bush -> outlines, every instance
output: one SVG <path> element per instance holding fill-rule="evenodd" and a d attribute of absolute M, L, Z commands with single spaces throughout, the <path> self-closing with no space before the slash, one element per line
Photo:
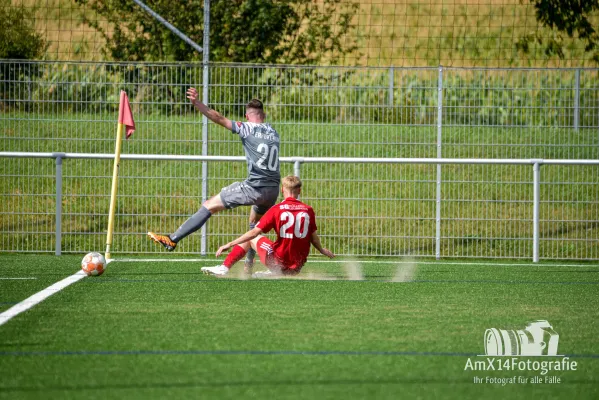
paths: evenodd
<path fill-rule="evenodd" d="M 37 59 L 43 56 L 47 48 L 47 44 L 40 34 L 36 32 L 32 22 L 33 16 L 31 10 L 11 6 L 10 0 L 0 0 L 0 21 L 2 21 L 3 27 L 0 31 L 0 59 L 21 59 L 26 60 Z M 37 75 L 39 70 L 36 65 L 24 63 L 11 63 L 0 66 L 0 94 L 3 99 L 11 99 L 10 95 L 15 81 L 22 80 L 29 80 Z"/>
<path fill-rule="evenodd" d="M 3 27 L 0 31 L 0 58 L 7 59 L 35 59 L 39 58 L 44 54 L 47 47 L 46 43 L 40 34 L 36 32 L 32 23 L 33 17 L 31 10 L 23 8 L 12 7 L 10 0 L 0 0 L 0 20 L 3 21 Z"/>

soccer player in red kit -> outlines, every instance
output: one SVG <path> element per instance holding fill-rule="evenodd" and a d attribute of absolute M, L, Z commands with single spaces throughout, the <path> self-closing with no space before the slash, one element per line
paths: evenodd
<path fill-rule="evenodd" d="M 204 267 L 200 269 L 205 273 L 219 276 L 226 275 L 234 264 L 243 258 L 250 247 L 256 250 L 262 263 L 267 267 L 269 271 L 253 274 L 257 277 L 271 275 L 297 275 L 305 263 L 312 245 L 322 254 L 330 258 L 336 256 L 329 250 L 322 247 L 317 231 L 316 220 L 312 207 L 298 200 L 301 190 L 301 180 L 294 176 L 287 176 L 282 181 L 282 192 L 285 200 L 274 206 L 261 218 L 256 227 L 233 241 L 222 246 L 218 250 L 215 256 L 220 256 L 224 251 L 232 247 L 234 248 L 227 257 L 222 265 L 214 267 Z M 273 228 L 277 234 L 277 240 L 273 242 L 261 234 L 270 232 Z"/>

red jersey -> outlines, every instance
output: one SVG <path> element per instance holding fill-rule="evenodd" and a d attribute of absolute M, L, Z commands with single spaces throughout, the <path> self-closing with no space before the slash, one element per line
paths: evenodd
<path fill-rule="evenodd" d="M 273 255 L 283 268 L 299 270 L 303 266 L 307 259 L 310 249 L 312 233 L 317 230 L 315 214 L 312 208 L 296 199 L 289 197 L 282 202 L 270 208 L 260 220 L 256 226 L 266 233 L 275 228 L 277 235 L 277 239 L 273 245 Z"/>

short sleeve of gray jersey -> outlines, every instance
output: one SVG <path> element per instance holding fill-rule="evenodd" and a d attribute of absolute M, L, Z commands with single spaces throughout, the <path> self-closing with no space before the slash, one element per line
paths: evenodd
<path fill-rule="evenodd" d="M 279 186 L 280 182 L 279 157 L 280 143 L 279 133 L 268 123 L 238 122 L 232 121 L 232 132 L 239 135 L 244 148 L 248 169 L 248 177 L 246 181 L 251 187 L 264 187 Z"/>

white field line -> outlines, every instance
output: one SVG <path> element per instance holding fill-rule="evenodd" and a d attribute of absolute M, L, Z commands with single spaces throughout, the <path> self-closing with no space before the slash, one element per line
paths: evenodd
<path fill-rule="evenodd" d="M 381 261 L 371 260 L 360 261 L 359 262 L 361 264 L 410 264 L 415 263 L 419 265 L 467 265 L 488 266 L 492 267 L 497 266 L 531 266 L 554 267 L 599 267 L 599 264 L 591 264 L 587 265 L 581 264 L 557 264 L 558 260 L 555 264 L 519 263 L 503 263 L 483 262 L 479 263 L 473 262 L 449 262 L 441 261 L 437 262 L 431 261 L 391 261 L 385 260 Z M 158 259 L 111 259 L 111 262 L 197 262 L 222 263 L 223 259 L 170 259 L 160 258 Z M 347 260 L 311 260 L 315 263 L 347 263 Z M 310 264 L 309 260 L 306 265 Z"/>
<path fill-rule="evenodd" d="M 0 277 L 0 280 L 33 280 L 37 279 L 37 277 Z"/>
<path fill-rule="evenodd" d="M 2 325 L 17 315 L 33 307 L 52 295 L 72 284 L 88 276 L 82 271 L 78 271 L 78 272 L 56 283 L 22 301 L 0 314 L 0 325 Z"/>

